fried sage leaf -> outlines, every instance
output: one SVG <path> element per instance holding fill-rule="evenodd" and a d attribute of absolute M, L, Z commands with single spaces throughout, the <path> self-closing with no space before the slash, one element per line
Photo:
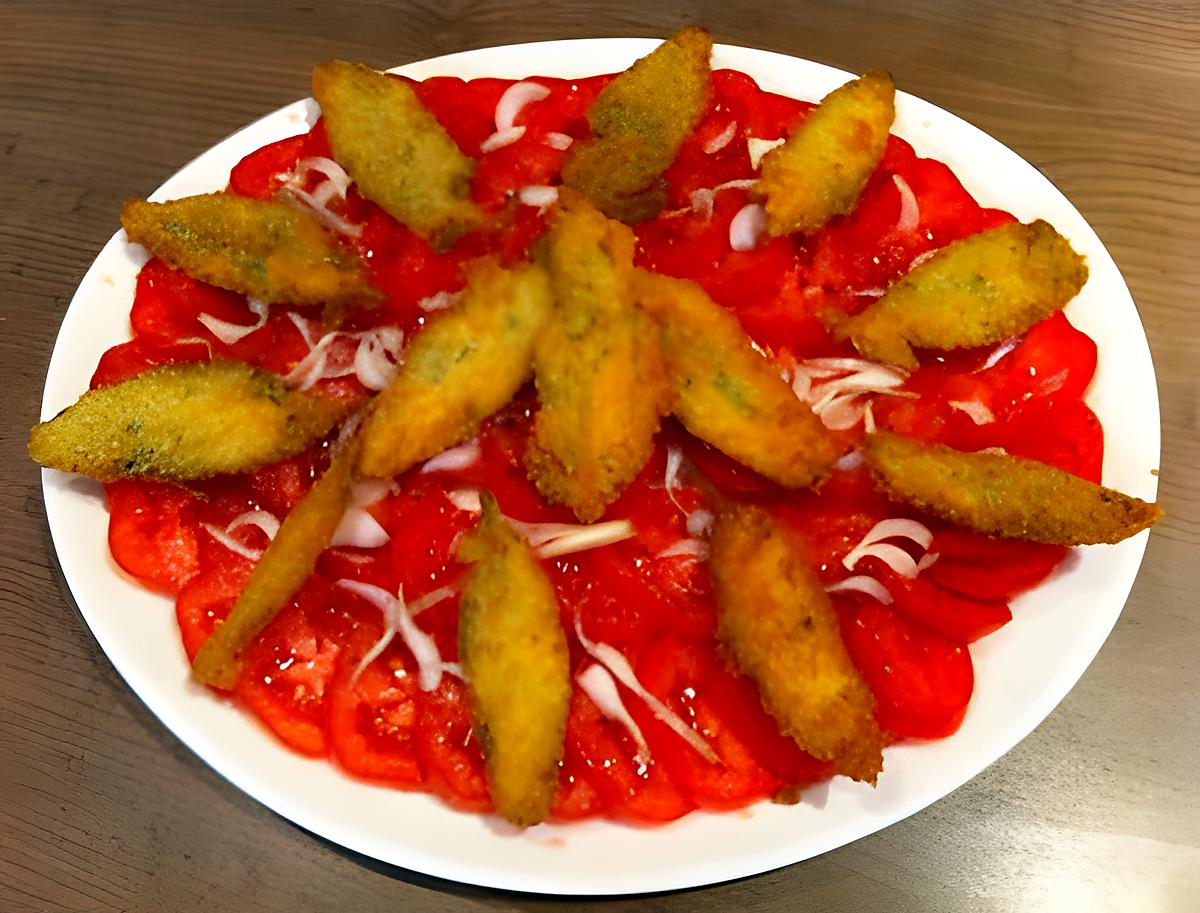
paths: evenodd
<path fill-rule="evenodd" d="M 616 78 L 599 93 L 587 115 L 593 136 L 572 146 L 563 165 L 563 181 L 588 195 L 606 215 L 632 224 L 655 216 L 665 203 L 665 193 L 659 178 L 676 156 L 684 140 L 700 120 L 710 92 L 711 35 L 695 26 L 685 28 Z"/>
<path fill-rule="evenodd" d="M 711 300 L 696 283 L 640 271 L 637 276 L 638 302 L 658 323 L 672 391 L 672 411 L 692 434 L 788 489 L 808 486 L 824 477 L 840 452 L 822 423 L 782 379 L 777 369 L 753 348 L 736 317 Z"/>
<path fill-rule="evenodd" d="M 530 377 L 535 340 L 551 308 L 551 296 L 545 270 L 529 263 L 512 270 L 504 270 L 491 258 L 473 264 L 463 296 L 455 306 L 434 319 L 410 342 L 395 380 L 375 399 L 373 410 L 364 422 L 360 473 L 373 476 L 392 476 L 468 438 L 485 418 L 507 403 Z"/>
<path fill-rule="evenodd" d="M 381 295 L 371 284 L 365 266 L 356 254 L 323 229 L 314 217 L 295 206 L 279 201 L 251 199 L 220 191 L 156 204 L 134 199 L 125 202 L 120 218 L 130 241 L 141 244 L 166 263 L 202 281 L 273 303 L 320 304 L 339 306 L 374 303 Z"/>
<path fill-rule="evenodd" d="M 470 198 L 470 183 L 476 163 L 459 149 L 447 132 L 426 108 L 408 82 L 359 64 L 332 60 L 313 69 L 312 90 L 321 107 L 334 157 L 348 172 L 362 194 L 425 239 L 437 250 L 446 250 L 458 237 L 480 224 L 483 215 Z"/>
<path fill-rule="evenodd" d="M 798 125 L 783 145 L 773 149 L 762 160 L 762 178 L 754 191 L 765 200 L 769 235 L 776 236 L 794 233 L 811 234 L 827 223 L 831 217 L 852 211 L 865 184 L 883 157 L 894 114 L 895 87 L 891 78 L 885 71 L 875 69 L 829 93 Z"/>
<path fill-rule="evenodd" d="M 1049 224 L 1040 220 L 1029 224 L 1009 223 L 946 245 L 890 287 L 883 297 L 853 318 L 829 318 L 836 339 L 849 339 L 864 356 L 914 370 L 919 366 L 911 347 L 942 349 L 966 348 L 995 343 L 1019 334 L 1066 305 L 1087 281 L 1088 271 L 1084 258 Z"/>
<path fill-rule="evenodd" d="M 322 551 L 329 545 L 349 502 L 354 464 L 357 457 L 357 441 L 353 437 L 316 483 L 282 522 L 274 538 L 254 568 L 230 613 L 199 650 L 193 662 L 193 676 L 202 683 L 224 689 L 234 688 L 241 671 L 241 653 L 290 600 L 312 573 Z"/>
<path fill-rule="evenodd" d="M 874 718 L 874 697 L 852 663 L 842 639 L 837 614 L 817 575 L 803 560 L 803 545 L 764 509 L 752 506 L 736 506 L 721 510 L 714 524 L 709 561 L 718 609 L 719 637 L 739 668 L 757 684 L 763 705 L 779 724 L 780 730 L 813 756 L 832 763 L 836 772 L 874 784 L 882 768 L 883 736 Z"/>
<path fill-rule="evenodd" d="M 926 511 L 942 519 L 994 536 L 1067 546 L 1119 542 L 1153 525 L 1163 516 L 1159 506 L 1101 486 L 1038 461 L 1005 454 L 966 452 L 881 430 L 867 436 L 862 451 L 868 467 L 877 482 L 890 498 Z"/>
<path fill-rule="evenodd" d="M 554 225 L 547 238 L 542 259 L 550 275 L 555 307 L 541 334 L 535 352 L 535 374 L 540 404 L 525 461 L 531 477 L 548 500 L 569 505 L 582 522 L 596 521 L 644 466 L 653 449 L 653 438 L 669 405 L 669 389 L 655 329 L 648 317 L 635 307 L 632 288 L 634 235 L 625 225 L 606 218 L 579 195 L 564 192 Z"/>
<path fill-rule="evenodd" d="M 350 401 L 287 390 L 281 377 L 238 362 L 220 361 L 209 363 L 173 365 L 153 369 L 114 385 L 90 391 L 53 419 L 33 427 L 28 445 L 31 457 L 42 465 L 107 481 L 135 477 L 183 481 L 252 470 L 295 454 L 331 430 L 353 405 Z"/>
<path fill-rule="evenodd" d="M 571 692 L 568 650 L 553 586 L 524 539 L 505 521 L 490 493 L 482 494 L 482 516 L 477 528 L 464 539 L 458 551 L 460 559 L 473 564 L 461 597 L 459 623 L 459 654 L 469 693 L 475 733 L 485 756 L 487 781 L 497 812 L 520 827 L 536 824 L 546 817 L 553 801 L 563 749 Z"/>

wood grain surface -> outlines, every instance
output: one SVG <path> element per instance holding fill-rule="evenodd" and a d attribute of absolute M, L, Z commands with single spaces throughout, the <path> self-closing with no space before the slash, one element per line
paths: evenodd
<path fill-rule="evenodd" d="M 678 894 L 569 904 L 577 909 L 822 911 L 1195 910 L 1200 906 L 1200 809 L 1193 771 L 1200 752 L 1197 597 L 1200 533 L 1200 266 L 1200 7 L 1194 2 L 1129 3 L 1112 0 L 957 2 L 706 2 L 455 0 L 395 2 L 4 2 L 0 4 L 0 360 L 3 369 L 0 506 L 0 911 L 257 911 L 536 910 L 568 902 L 457 886 L 360 858 L 291 826 L 218 778 L 156 721 L 119 679 L 80 619 L 55 563 L 40 496 L 39 475 L 24 449 L 60 319 L 85 268 L 115 229 L 121 200 L 149 192 L 183 163 L 248 121 L 306 93 L 310 66 L 334 55 L 384 66 L 487 45 L 562 37 L 667 34 L 688 21 L 706 24 L 720 41 L 786 52 L 853 70 L 884 65 L 901 87 L 969 119 L 1043 169 L 1097 229 L 1131 286 L 1153 349 L 1163 406 L 1161 497 L 1169 516 L 1152 535 L 1143 570 L 1113 635 L 1079 685 L 1035 733 L 971 783 L 913 818 L 823 857 L 744 881 Z"/>

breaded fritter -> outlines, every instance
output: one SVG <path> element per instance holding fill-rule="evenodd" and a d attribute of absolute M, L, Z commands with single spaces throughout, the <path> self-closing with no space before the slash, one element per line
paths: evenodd
<path fill-rule="evenodd" d="M 232 610 L 197 653 L 192 666 L 193 676 L 202 683 L 227 690 L 234 688 L 241 671 L 241 653 L 290 600 L 312 573 L 322 551 L 329 545 L 348 505 L 357 453 L 357 439 L 351 438 L 318 481 L 284 519 L 275 536 L 253 569 Z"/>
<path fill-rule="evenodd" d="M 371 285 L 364 263 L 308 213 L 286 202 L 245 198 L 222 191 L 155 204 L 131 198 L 124 204 L 120 218 L 130 241 L 144 246 L 167 264 L 205 282 L 273 303 L 322 304 L 338 307 L 375 303 L 382 295 Z"/>
<path fill-rule="evenodd" d="M 837 773 L 874 784 L 882 768 L 883 736 L 874 717 L 874 697 L 855 668 L 843 642 L 837 614 L 816 573 L 804 562 L 802 544 L 764 509 L 751 506 L 732 506 L 721 510 L 714 524 L 709 561 L 718 610 L 719 637 L 740 670 L 757 684 L 765 709 L 774 717 L 782 731 L 813 756 L 832 763 Z"/>
<path fill-rule="evenodd" d="M 552 306 L 548 280 L 543 268 L 529 263 L 508 271 L 489 257 L 472 264 L 461 300 L 451 309 L 432 319 L 407 347 L 402 364 L 393 382 L 375 399 L 372 411 L 364 422 L 360 473 L 372 476 L 392 476 L 470 437 L 485 418 L 507 403 L 531 375 L 535 340 Z"/>
<path fill-rule="evenodd" d="M 334 158 L 346 169 L 362 194 L 425 239 L 439 252 L 448 249 L 462 234 L 482 224 L 482 213 L 471 199 L 470 186 L 476 162 L 461 151 L 443 127 L 424 106 L 408 82 L 359 64 L 332 60 L 313 69 L 312 92 L 321 107 Z"/>
<path fill-rule="evenodd" d="M 892 285 L 882 297 L 854 318 L 829 318 L 836 339 L 850 339 L 863 356 L 914 370 L 919 364 L 911 347 L 942 349 L 966 348 L 995 343 L 1022 333 L 1064 306 L 1079 292 L 1089 276 L 1086 262 L 1052 226 L 1039 219 L 1031 224 L 1009 223 L 949 244 Z"/>
<path fill-rule="evenodd" d="M 491 494 L 482 493 L 482 516 L 476 529 L 461 541 L 459 559 L 473 564 L 461 596 L 458 633 L 459 655 L 470 698 L 474 731 L 484 753 L 489 790 L 497 812 L 520 827 L 540 823 L 549 813 L 555 792 L 571 696 L 568 647 L 561 623 L 554 588 L 526 542 L 503 518 Z"/>
<path fill-rule="evenodd" d="M 941 444 L 930 444 L 880 429 L 866 438 L 862 450 L 866 462 L 879 487 L 892 499 L 916 507 L 947 521 L 993 536 L 1067 546 L 1119 542 L 1155 524 L 1163 515 L 1158 505 L 1137 499 L 1034 460 L 1003 454 L 960 451 Z"/>
<path fill-rule="evenodd" d="M 657 322 L 671 386 L 672 411 L 692 434 L 786 488 L 800 488 L 821 480 L 840 453 L 832 438 L 808 405 L 800 401 L 772 364 L 753 348 L 736 317 L 711 300 L 696 283 L 640 271 L 636 278 L 638 302 Z"/>
<path fill-rule="evenodd" d="M 666 199 L 660 176 L 675 158 L 684 140 L 700 120 L 710 93 L 711 36 L 701 28 L 690 25 L 623 72 L 599 93 L 587 115 L 593 136 L 572 146 L 566 157 L 562 172 L 564 183 L 587 194 L 606 215 L 634 225 L 659 213 Z"/>
<path fill-rule="evenodd" d="M 631 286 L 634 236 L 626 226 L 605 217 L 579 195 L 565 193 L 540 258 L 549 272 L 556 307 L 539 337 L 534 359 L 536 384 L 540 403 L 525 459 L 531 477 L 547 501 L 568 504 L 582 522 L 596 521 L 644 466 L 653 449 L 653 437 L 669 404 L 669 389 L 654 326 L 634 305 Z"/>
<path fill-rule="evenodd" d="M 32 458 L 46 467 L 77 473 L 103 481 L 140 477 L 182 481 L 253 470 L 297 453 L 328 432 L 355 405 L 350 401 L 287 390 L 281 377 L 232 360 L 158 367 L 114 385 L 91 390 L 53 419 L 33 427 L 28 450 Z"/>
<path fill-rule="evenodd" d="M 874 69 L 831 92 L 792 132 L 785 143 L 767 153 L 761 164 L 762 177 L 754 192 L 765 201 L 769 235 L 812 234 L 835 216 L 853 211 L 862 190 L 883 157 L 894 116 L 895 86 L 890 76 L 882 70 Z"/>

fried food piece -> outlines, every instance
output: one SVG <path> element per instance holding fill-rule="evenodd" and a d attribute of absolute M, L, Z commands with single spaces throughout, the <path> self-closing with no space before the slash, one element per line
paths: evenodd
<path fill-rule="evenodd" d="M 735 316 L 718 305 L 695 283 L 640 271 L 637 275 L 638 302 L 657 321 L 672 389 L 672 411 L 692 434 L 788 489 L 803 487 L 823 479 L 840 452 L 825 428 L 807 405 L 800 401 L 772 365 L 754 349 Z"/>
<path fill-rule="evenodd" d="M 325 434 L 354 406 L 352 402 L 287 390 L 281 377 L 232 360 L 208 363 L 172 365 L 153 369 L 114 385 L 91 390 L 53 419 L 32 428 L 28 450 L 33 459 L 47 467 L 80 474 L 103 481 L 137 477 L 182 481 L 253 470 L 297 453 Z"/>
<path fill-rule="evenodd" d="M 469 693 L 475 733 L 484 753 L 489 790 L 497 811 L 515 825 L 528 826 L 538 823 L 549 813 L 557 784 L 571 694 L 568 649 L 552 584 L 523 538 L 507 524 L 490 493 L 482 493 L 482 516 L 476 529 L 461 542 L 458 558 L 473 565 L 461 595 L 459 626 L 459 654 Z"/>
<path fill-rule="evenodd" d="M 813 756 L 832 763 L 836 772 L 874 784 L 881 769 L 884 738 L 874 717 L 874 697 L 854 666 L 842 640 L 837 613 L 816 574 L 803 560 L 803 545 L 765 510 L 754 506 L 734 506 L 721 510 L 713 528 L 709 561 L 718 609 L 719 637 L 740 670 L 757 683 L 764 708 L 777 720 L 780 730 Z"/>
<path fill-rule="evenodd" d="M 243 590 L 229 614 L 196 654 L 192 668 L 193 676 L 202 683 L 227 690 L 235 686 L 241 671 L 241 653 L 290 600 L 312 573 L 322 551 L 329 545 L 349 502 L 358 445 L 356 438 L 351 438 L 313 487 L 284 519 L 275 536 L 252 571 Z"/>
<path fill-rule="evenodd" d="M 704 30 L 693 25 L 682 30 L 616 78 L 599 93 L 587 115 L 593 136 L 572 146 L 563 164 L 563 182 L 587 194 L 606 215 L 633 224 L 655 216 L 667 199 L 659 177 L 674 160 L 684 140 L 700 120 L 710 93 L 711 36 Z"/>
<path fill-rule="evenodd" d="M 312 91 L 321 108 L 335 160 L 344 166 L 362 194 L 425 239 L 439 252 L 448 249 L 461 235 L 482 223 L 482 214 L 470 197 L 470 183 L 475 167 L 473 159 L 462 153 L 444 128 L 426 108 L 408 83 L 360 64 L 332 60 L 313 69 Z"/>
<path fill-rule="evenodd" d="M 531 478 L 548 501 L 568 504 L 582 522 L 596 521 L 644 466 L 653 449 L 653 437 L 669 404 L 669 389 L 653 323 L 634 305 L 631 286 L 634 236 L 626 226 L 604 217 L 581 196 L 564 192 L 555 222 L 542 251 L 556 305 L 539 338 L 533 359 L 540 406 L 525 459 Z"/>
<path fill-rule="evenodd" d="M 793 131 L 785 143 L 767 153 L 762 162 L 761 179 L 754 192 L 765 200 L 769 235 L 776 236 L 794 233 L 812 234 L 836 215 L 852 212 L 863 188 L 884 155 L 894 114 L 895 87 L 890 75 L 880 69 L 874 69 L 828 94 Z"/>
<path fill-rule="evenodd" d="M 434 319 L 411 341 L 395 380 L 374 400 L 374 408 L 364 423 L 360 473 L 372 476 L 391 476 L 472 436 L 482 420 L 508 402 L 531 375 L 534 343 L 552 305 L 548 281 L 543 268 L 530 264 L 506 271 L 492 258 L 477 261 L 471 268 L 465 291 L 457 306 Z"/>
<path fill-rule="evenodd" d="M 993 536 L 1068 546 L 1119 542 L 1151 526 L 1163 516 L 1159 507 L 1031 459 L 1002 454 L 960 451 L 940 444 L 930 444 L 880 429 L 866 438 L 862 451 L 876 483 L 891 499 L 920 508 L 940 518 Z"/>
<path fill-rule="evenodd" d="M 1011 223 L 950 243 L 891 286 L 884 296 L 855 317 L 829 320 L 836 339 L 850 339 L 863 356 L 915 370 L 919 365 L 911 347 L 942 349 L 974 347 L 998 342 L 1021 333 L 1063 307 L 1079 292 L 1089 276 L 1086 262 L 1052 226 L 1039 219 L 1031 224 Z"/>
<path fill-rule="evenodd" d="M 144 246 L 167 264 L 203 281 L 272 303 L 325 304 L 337 307 L 373 303 L 382 296 L 371 284 L 364 263 L 320 225 L 314 217 L 295 206 L 279 201 L 251 199 L 220 191 L 156 204 L 131 198 L 124 204 L 120 218 L 130 241 Z"/>

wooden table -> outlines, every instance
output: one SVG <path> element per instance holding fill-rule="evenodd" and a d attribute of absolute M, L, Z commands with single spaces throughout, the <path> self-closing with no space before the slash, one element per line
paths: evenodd
<path fill-rule="evenodd" d="M 443 883 L 363 859 L 302 832 L 227 785 L 166 732 L 119 679 L 75 611 L 52 555 L 35 468 L 23 453 L 59 320 L 86 266 L 116 227 L 121 200 L 148 192 L 180 165 L 242 124 L 306 93 L 312 63 L 337 55 L 383 66 L 468 48 L 558 37 L 665 34 L 695 18 L 723 41 L 787 52 L 853 70 L 885 65 L 903 88 L 967 118 L 1036 164 L 1072 199 L 1111 250 L 1137 301 L 1155 355 L 1163 406 L 1162 498 L 1169 515 L 1151 537 L 1145 565 L 1115 632 L 1077 688 L 1032 736 L 971 783 L 913 818 L 853 845 L 784 870 L 703 891 L 575 906 L 635 910 L 1194 910 L 1200 890 L 1200 807 L 1192 781 L 1200 744 L 1200 709 L 1194 672 L 1200 633 L 1195 611 L 1200 532 L 1199 327 L 1195 303 L 1200 291 L 1200 9 L 1193 3 L 953 1 L 698 4 L 695 16 L 658 13 L 663 4 L 443 0 L 439 3 L 174 3 L 8 0 L 0 9 L 0 348 L 4 374 L 0 629 L 0 907 L 4 911 L 234 911 L 535 909 L 558 903 Z"/>

